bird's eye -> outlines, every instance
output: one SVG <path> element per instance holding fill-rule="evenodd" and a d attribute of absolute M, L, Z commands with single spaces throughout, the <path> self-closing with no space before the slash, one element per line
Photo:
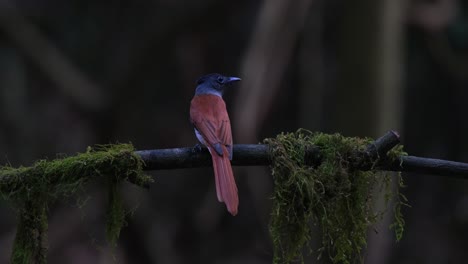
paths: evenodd
<path fill-rule="evenodd" d="M 220 83 L 223 83 L 224 79 L 223 77 L 218 77 L 217 81 Z"/>

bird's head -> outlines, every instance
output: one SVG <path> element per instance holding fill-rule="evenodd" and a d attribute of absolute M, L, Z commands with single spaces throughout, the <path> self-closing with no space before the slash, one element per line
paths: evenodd
<path fill-rule="evenodd" d="M 203 76 L 197 80 L 197 87 L 195 93 L 196 95 L 205 94 L 211 94 L 216 95 L 222 97 L 223 93 L 224 93 L 224 89 L 230 86 L 235 82 L 242 80 L 237 77 L 229 77 L 221 75 L 222 74 L 213 73 Z"/>

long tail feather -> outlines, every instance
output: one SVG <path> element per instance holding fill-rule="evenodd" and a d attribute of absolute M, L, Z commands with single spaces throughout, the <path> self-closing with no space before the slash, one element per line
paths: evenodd
<path fill-rule="evenodd" d="M 223 202 L 224 201 L 222 195 L 221 196 L 222 191 L 219 179 L 220 178 L 216 176 L 216 172 L 221 169 L 218 167 L 220 166 L 218 161 L 216 160 L 215 162 L 215 157 L 213 156 L 212 155 L 213 167 L 215 174 L 215 184 L 216 188 L 217 198 L 219 202 Z M 218 154 L 214 153 L 215 156 L 218 156 L 216 155 Z M 210 152 L 211 154 L 211 151 Z"/>
<path fill-rule="evenodd" d="M 238 197 L 238 191 L 229 158 L 229 154 L 226 148 L 223 145 L 223 156 L 220 156 L 215 153 L 212 153 L 212 158 L 215 177 L 216 189 L 219 202 L 225 202 L 227 209 L 232 215 L 236 215 L 238 211 L 238 206 L 239 202 Z"/>

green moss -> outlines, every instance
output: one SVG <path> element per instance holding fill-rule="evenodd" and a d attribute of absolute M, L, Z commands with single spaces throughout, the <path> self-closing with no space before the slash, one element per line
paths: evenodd
<path fill-rule="evenodd" d="M 333 263 L 351 263 L 362 262 L 361 251 L 366 245 L 366 234 L 368 227 L 377 221 L 384 212 L 374 212 L 371 206 L 373 189 L 379 182 L 387 194 L 387 200 L 392 199 L 390 184 L 391 178 L 375 171 L 358 171 L 349 169 L 349 162 L 357 151 L 363 151 L 372 139 L 347 138 L 337 134 L 330 135 L 303 130 L 299 130 L 295 133 L 280 134 L 276 138 L 264 140 L 270 147 L 272 163 L 272 172 L 274 180 L 274 189 L 272 216 L 270 224 L 270 232 L 273 242 L 275 263 L 288 263 L 302 259 L 303 248 L 310 248 L 311 232 L 311 224 L 319 227 L 321 231 L 321 247 L 315 250 L 319 258 L 325 255 L 329 256 Z M 313 146 L 319 147 L 323 162 L 316 168 L 305 165 L 305 150 Z M 396 221 L 394 225 L 398 240 L 402 235 L 404 222 L 400 212 L 401 203 L 397 201 L 395 209 Z M 400 147 L 392 152 L 395 158 L 403 153 Z M 397 176 L 402 186 L 401 176 Z M 379 181 L 383 175 L 385 180 Z"/>
<path fill-rule="evenodd" d="M 115 178 L 111 178 L 109 186 L 109 204 L 107 213 L 106 234 L 107 241 L 113 246 L 116 246 L 118 239 L 120 235 L 120 231 L 126 222 L 125 221 L 126 211 L 123 205 L 121 192 L 120 194 L 119 189 L 119 180 Z"/>
<path fill-rule="evenodd" d="M 23 208 L 18 210 L 19 220 L 11 258 L 11 263 L 19 263 L 23 264 L 36 263 L 46 263 L 47 241 L 47 229 L 48 225 L 47 220 L 47 205 L 44 200 L 39 197 L 34 203 L 30 202 L 25 203 Z"/>
<path fill-rule="evenodd" d="M 402 207 L 411 207 L 408 202 L 408 200 L 404 194 L 400 192 L 400 189 L 406 187 L 402 177 L 401 172 L 397 172 L 396 180 L 397 182 L 397 187 L 391 198 L 387 198 L 389 201 L 392 197 L 394 201 L 393 213 L 394 211 L 394 222 L 389 227 L 395 230 L 396 240 L 400 241 L 403 235 L 405 223 L 402 212 L 401 211 Z M 387 157 L 391 160 L 395 160 L 400 159 L 401 163 L 401 156 L 406 156 L 409 154 L 403 150 L 403 145 L 398 145 L 387 153 Z M 392 192 L 387 190 L 386 195 L 388 197 Z"/>
<path fill-rule="evenodd" d="M 97 177 L 106 177 L 111 180 L 110 208 L 108 212 L 108 218 L 107 235 L 109 242 L 114 244 L 124 223 L 122 215 L 125 215 L 117 189 L 117 185 L 120 181 L 131 179 L 134 183 L 144 186 L 153 180 L 142 172 L 143 162 L 139 156 L 134 154 L 134 147 L 130 144 L 117 144 L 115 145 L 102 145 L 87 149 L 87 151 L 74 156 L 49 161 L 43 160 L 38 161 L 30 167 L 22 167 L 18 168 L 4 167 L 0 168 L 0 193 L 4 198 L 12 201 L 17 209 L 19 217 L 19 223 L 12 254 L 12 263 L 45 263 L 46 257 L 47 206 L 56 199 L 69 196 L 82 188 L 84 184 Z"/>

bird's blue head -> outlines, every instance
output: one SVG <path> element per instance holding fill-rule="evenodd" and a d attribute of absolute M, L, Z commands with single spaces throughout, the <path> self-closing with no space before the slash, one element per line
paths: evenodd
<path fill-rule="evenodd" d="M 237 77 L 227 77 L 217 73 L 214 73 L 203 76 L 197 80 L 197 87 L 194 95 L 209 94 L 216 95 L 222 97 L 225 88 L 230 86 L 235 82 L 242 80 Z"/>

